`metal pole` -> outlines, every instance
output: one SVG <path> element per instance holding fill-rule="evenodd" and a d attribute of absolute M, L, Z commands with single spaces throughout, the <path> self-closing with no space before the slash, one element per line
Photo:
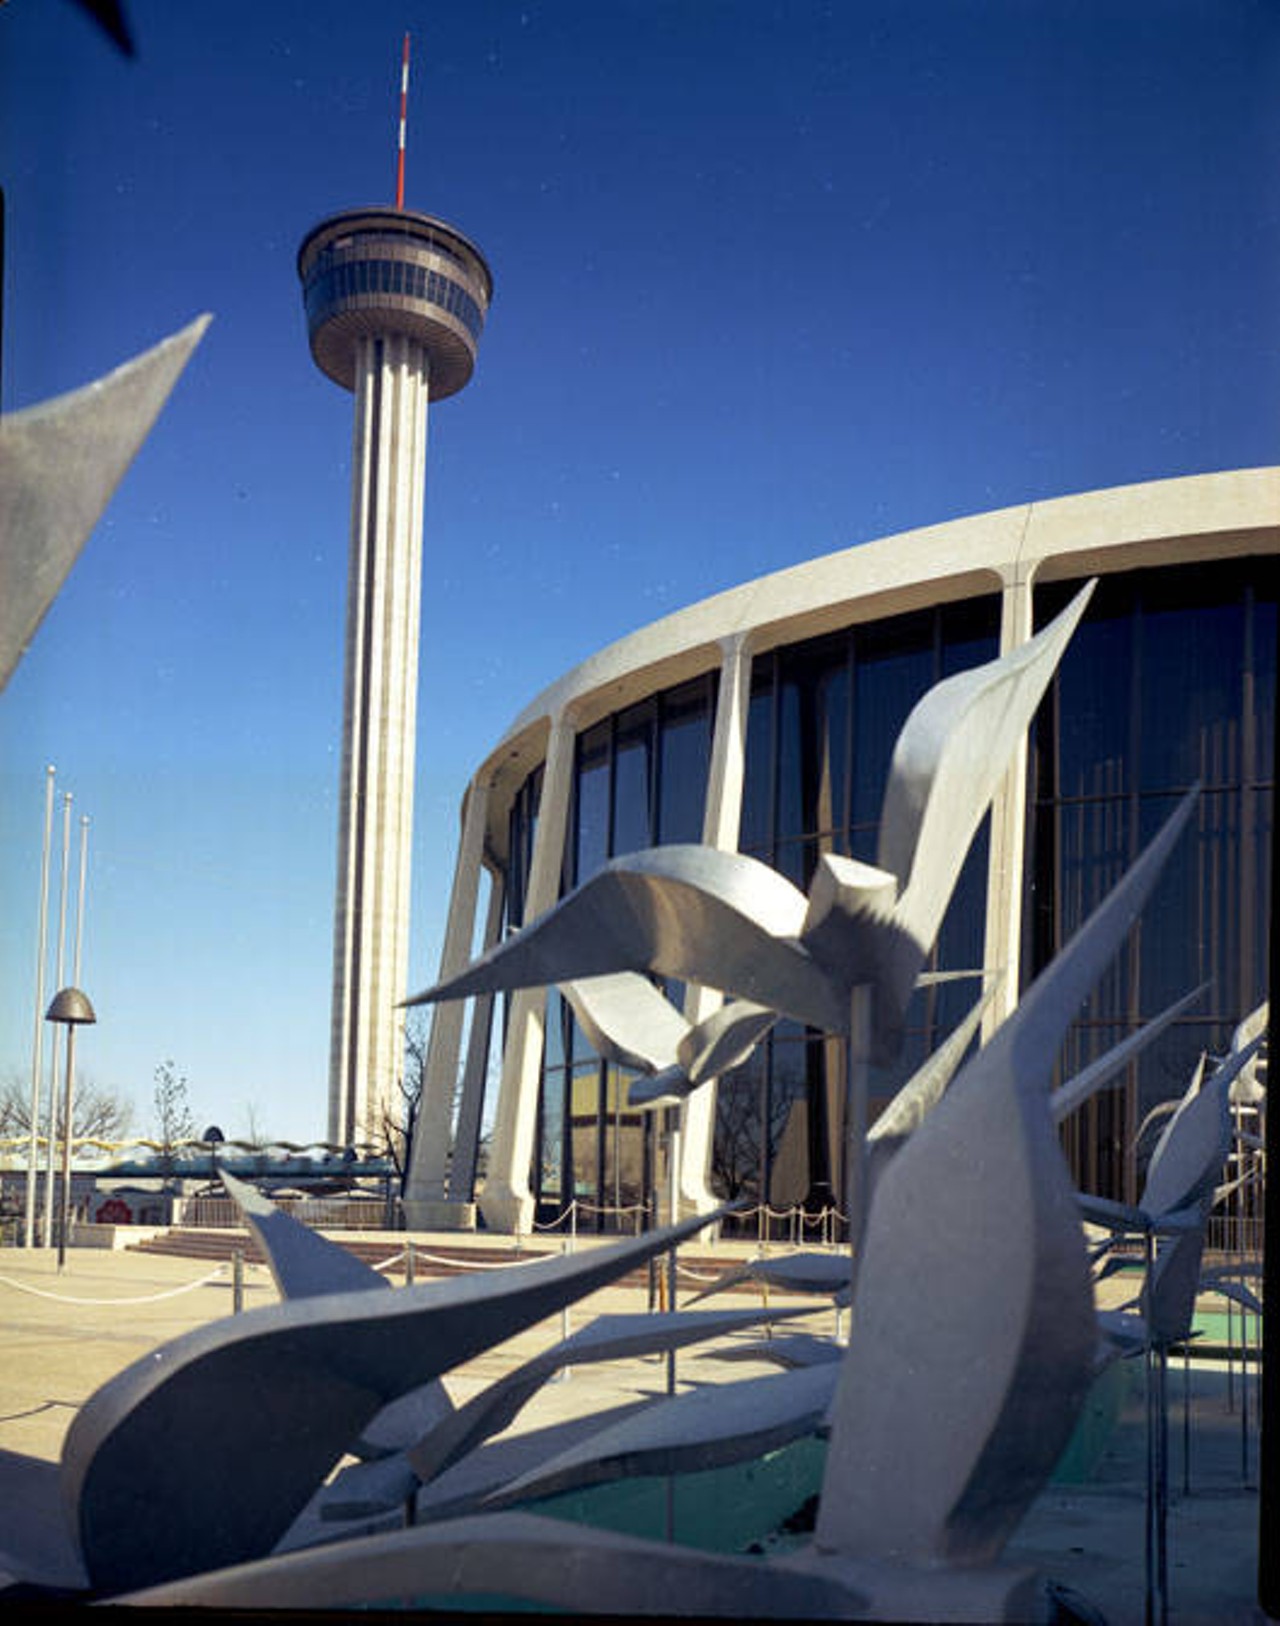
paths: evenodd
<path fill-rule="evenodd" d="M 681 1148 L 680 1107 L 668 1108 L 668 1149 L 669 1223 L 676 1223 L 679 1213 L 679 1163 Z M 676 1308 L 678 1251 L 674 1243 L 668 1255 L 668 1309 L 673 1312 Z M 676 1349 L 672 1346 L 667 1355 L 667 1394 L 672 1396 L 676 1393 L 677 1383 Z"/>
<path fill-rule="evenodd" d="M 59 1055 L 60 1025 L 55 1025 L 49 1077 L 49 1094 L 46 1179 L 44 1198 L 44 1246 L 52 1246 L 54 1195 L 57 1081 Z M 65 935 L 70 846 L 71 793 L 64 793 L 63 819 L 62 866 L 60 886 L 59 918 L 56 968 L 56 986 L 60 989 L 65 986 Z"/>
<path fill-rule="evenodd" d="M 25 1198 L 24 1245 L 31 1249 L 36 1243 L 36 1189 L 38 1178 L 38 1148 L 45 1012 L 45 970 L 47 958 L 47 928 L 50 855 L 56 770 L 52 764 L 46 767 L 46 797 L 41 871 L 36 978 L 36 1004 L 31 1081 L 29 1146 Z"/>
<path fill-rule="evenodd" d="M 1262 1351 L 1259 1366 L 1259 1412 L 1261 1423 L 1259 1485 L 1257 1601 L 1269 1616 L 1280 1616 L 1280 1544 L 1275 1539 L 1275 1529 L 1280 1526 L 1280 1359 L 1268 1340 L 1265 1319 L 1261 1329 Z M 1280 863 L 1276 862 L 1276 832 L 1280 811 L 1280 777 L 1273 773 L 1271 799 L 1271 865 L 1269 943 L 1269 1057 L 1277 1054 L 1277 1016 L 1280 1011 Z M 1263 1302 L 1280 1303 L 1280 1193 L 1273 1197 L 1268 1186 L 1263 1189 Z M 1264 1169 L 1275 1166 L 1280 1144 L 1280 1111 L 1266 1111 Z M 1275 745 L 1280 748 L 1280 707 L 1272 704 Z"/>
<path fill-rule="evenodd" d="M 1156 1348 L 1157 1413 L 1158 1431 L 1156 1537 L 1158 1604 L 1157 1626 L 1167 1626 L 1169 1605 L 1168 1586 L 1168 1549 L 1167 1538 L 1168 1502 L 1167 1368 L 1167 1352 L 1162 1344 Z"/>
<path fill-rule="evenodd" d="M 1142 1374 L 1147 1390 L 1147 1525 L 1143 1542 L 1143 1568 L 1145 1572 L 1145 1626 L 1157 1626 L 1160 1618 L 1160 1604 L 1157 1597 L 1155 1519 L 1157 1469 L 1156 1460 L 1155 1376 L 1153 1369 L 1152 1322 L 1150 1318 L 1150 1302 L 1143 1302 L 1143 1323 L 1145 1327 L 1142 1356 Z M 1143 1299 L 1149 1300 L 1153 1258 L 1152 1233 L 1145 1231 L 1142 1238 L 1143 1262 Z"/>
<path fill-rule="evenodd" d="M 82 815 L 80 823 L 79 877 L 76 922 L 74 945 L 72 983 L 78 988 L 81 984 L 81 968 L 86 886 L 88 831 L 91 819 L 86 815 Z"/>
<path fill-rule="evenodd" d="M 561 1322 L 560 1333 L 562 1342 L 567 1342 L 571 1334 L 570 1311 L 567 1302 L 561 1311 Z M 561 1256 L 567 1256 L 573 1253 L 572 1237 L 561 1237 Z M 560 1369 L 558 1376 L 558 1381 L 567 1381 L 572 1375 L 572 1367 L 565 1366 Z"/>
<path fill-rule="evenodd" d="M 233 1274 L 233 1314 L 238 1314 L 242 1312 L 244 1307 L 244 1254 L 242 1249 L 236 1248 L 233 1252 L 232 1258 Z"/>
<path fill-rule="evenodd" d="M 1249 1418 L 1248 1373 L 1248 1310 L 1242 1303 L 1240 1312 L 1241 1334 L 1241 1463 L 1242 1482 L 1247 1485 L 1249 1476 L 1249 1455 L 1248 1440 Z"/>
<path fill-rule="evenodd" d="M 60 1273 L 64 1269 L 70 1219 L 71 1155 L 75 1032 L 75 1023 L 67 1023 L 66 1049 L 67 1053 L 63 1113 L 62 1180 L 57 1267 Z"/>
<path fill-rule="evenodd" d="M 867 1052 L 870 1039 L 871 989 L 869 985 L 858 985 L 852 990 L 850 1008 L 850 1028 L 846 1043 L 846 1201 L 848 1213 L 848 1231 L 853 1277 L 856 1281 L 867 1206 L 866 1140 L 868 1110 L 868 1065 Z"/>
<path fill-rule="evenodd" d="M 1190 1495 L 1191 1432 L 1190 1419 L 1191 1404 L 1190 1395 L 1190 1350 L 1189 1345 L 1184 1344 L 1183 1349 L 1183 1495 Z"/>

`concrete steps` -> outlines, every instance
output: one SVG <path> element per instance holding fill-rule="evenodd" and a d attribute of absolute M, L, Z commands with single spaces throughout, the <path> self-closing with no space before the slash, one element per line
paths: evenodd
<path fill-rule="evenodd" d="M 560 1238 L 541 1238 L 532 1244 L 523 1242 L 518 1252 L 511 1238 L 491 1243 L 446 1241 L 436 1236 L 421 1238 L 393 1232 L 380 1232 L 369 1236 L 358 1233 L 326 1233 L 326 1237 L 371 1266 L 380 1267 L 393 1258 L 384 1273 L 390 1278 L 403 1280 L 406 1271 L 405 1250 L 411 1240 L 414 1248 L 414 1274 L 417 1281 L 446 1278 L 478 1269 L 491 1269 L 537 1258 L 561 1256 Z M 237 1229 L 174 1227 L 131 1245 L 129 1251 L 218 1262 L 231 1260 L 238 1250 L 248 1263 L 265 1264 L 264 1256 L 250 1233 Z M 708 1281 L 732 1265 L 741 1254 L 695 1255 L 683 1249 L 680 1254 L 682 1274 L 679 1290 L 682 1297 L 701 1283 L 695 1277 Z M 646 1289 L 650 1275 L 647 1265 L 628 1274 L 617 1284 Z M 578 1238 L 579 1249 L 598 1246 L 612 1238 Z M 746 1282 L 730 1291 L 751 1293 L 759 1291 Z M 665 1278 L 665 1257 L 657 1262 L 657 1271 Z"/>

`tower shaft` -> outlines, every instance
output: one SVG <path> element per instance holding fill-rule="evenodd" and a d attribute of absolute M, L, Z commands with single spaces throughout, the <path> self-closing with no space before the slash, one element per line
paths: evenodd
<path fill-rule="evenodd" d="M 460 231 L 435 217 L 399 209 L 370 207 L 340 212 L 321 221 L 305 237 L 297 255 L 311 354 L 323 374 L 355 396 L 350 557 L 346 631 L 344 719 L 335 918 L 328 1119 L 330 1139 L 345 1146 L 361 1140 L 381 1146 L 403 1115 L 398 1086 L 404 1055 L 404 1020 L 397 1003 L 406 995 L 422 539 L 428 405 L 463 390 L 471 376 L 493 288 L 491 272 L 479 251 Z"/>
<path fill-rule="evenodd" d="M 398 1079 L 403 1060 L 404 1015 L 397 1008 L 407 989 L 423 510 L 429 386 L 429 357 L 423 344 L 406 334 L 361 335 L 355 342 L 355 412 L 352 459 L 353 479 L 345 656 L 344 714 L 330 1062 L 329 1136 L 340 1144 L 383 1140 L 384 1122 L 398 1110 Z"/>

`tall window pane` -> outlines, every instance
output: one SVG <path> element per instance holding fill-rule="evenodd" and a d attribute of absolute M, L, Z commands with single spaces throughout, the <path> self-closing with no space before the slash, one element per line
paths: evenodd
<path fill-rule="evenodd" d="M 660 741 L 661 763 L 661 791 L 657 838 L 662 844 L 700 842 L 702 837 L 711 745 L 711 683 L 705 678 L 662 695 Z"/>
<path fill-rule="evenodd" d="M 654 781 L 654 737 L 656 721 L 656 701 L 647 701 L 619 715 L 616 726 L 613 801 L 613 836 L 611 854 L 621 855 L 651 846 L 654 840 L 652 813 Z"/>
<path fill-rule="evenodd" d="M 587 879 L 601 867 L 608 857 L 610 800 L 609 785 L 609 724 L 605 722 L 586 732 L 579 738 L 577 752 L 575 821 L 575 848 L 572 872 L 575 883 Z"/>

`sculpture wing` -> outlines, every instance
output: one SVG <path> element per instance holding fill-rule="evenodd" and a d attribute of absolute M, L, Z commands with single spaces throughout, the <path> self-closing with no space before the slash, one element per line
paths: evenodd
<path fill-rule="evenodd" d="M 87 386 L 0 419 L 0 669 L 0 690 L 7 683 L 119 482 L 146 437 L 211 318 L 204 315 L 158 345 Z"/>
<path fill-rule="evenodd" d="M 689 1030 L 689 1023 L 649 978 L 635 971 L 621 972 L 558 984 L 597 1055 L 621 1066 L 654 1073 L 673 1064 L 681 1042 Z"/>
<path fill-rule="evenodd" d="M 965 1017 L 942 1044 L 935 1049 L 916 1072 L 897 1092 L 869 1129 L 867 1137 L 869 1142 L 892 1141 L 897 1148 L 922 1123 L 925 1117 L 941 1099 L 971 1044 L 996 988 L 994 981 L 982 994 Z"/>
<path fill-rule="evenodd" d="M 819 1428 L 836 1387 L 838 1366 L 826 1364 L 728 1384 L 710 1384 L 661 1401 L 588 1438 L 578 1446 L 518 1477 L 486 1504 L 495 1509 L 589 1485 L 632 1476 L 695 1472 L 753 1459 Z"/>
<path fill-rule="evenodd" d="M 872 1199 L 855 1291 L 852 1337 L 842 1367 L 816 1535 L 817 1550 L 910 1563 L 978 1565 L 993 1562 L 1058 1460 L 1091 1381 L 1096 1337 L 1092 1291 L 1080 1218 L 1046 1099 L 1054 1057 L 1069 1022 L 1137 916 L 1192 809 L 1189 796 L 1121 882 L 1035 983 L 987 1046 L 972 1059 L 885 1171 Z"/>
<path fill-rule="evenodd" d="M 326 1294 L 391 1288 L 387 1279 L 351 1252 L 290 1216 L 251 1186 L 221 1170 L 222 1183 L 236 1204 L 246 1225 L 262 1249 L 282 1299 L 297 1299 Z M 377 1415 L 348 1447 L 352 1453 L 364 1459 L 384 1457 L 404 1447 L 453 1409 L 452 1400 L 438 1379 L 395 1399 Z"/>
<path fill-rule="evenodd" d="M 784 1320 L 807 1312 L 803 1307 L 777 1312 L 762 1306 L 743 1310 L 692 1313 L 681 1311 L 652 1314 L 618 1314 L 599 1317 L 568 1339 L 535 1356 L 458 1407 L 454 1415 L 420 1439 L 408 1452 L 409 1461 L 422 1483 L 429 1482 L 484 1441 L 509 1426 L 529 1399 L 561 1368 L 673 1350 L 773 1319 Z"/>
<path fill-rule="evenodd" d="M 674 1598 L 683 1614 L 746 1620 L 760 1615 L 798 1619 L 849 1618 L 867 1600 L 837 1580 L 780 1571 L 753 1558 L 711 1554 L 673 1544 L 646 1541 L 527 1513 L 475 1516 L 293 1552 L 208 1575 L 201 1575 L 113 1600 L 123 1604 L 318 1611 L 344 1608 L 403 1608 L 406 1597 L 453 1613 L 468 1595 L 526 1600 L 590 1616 L 670 1615 Z"/>
<path fill-rule="evenodd" d="M 1233 1105 L 1255 1105 L 1265 1098 L 1266 1086 L 1258 1076 L 1258 1060 L 1256 1052 L 1250 1062 L 1238 1076 L 1232 1086 L 1231 1099 Z M 1259 1033 L 1267 1030 L 1269 1022 L 1269 1002 L 1264 1001 L 1240 1023 L 1233 1034 L 1231 1047 L 1233 1051 L 1241 1049 Z"/>
<path fill-rule="evenodd" d="M 895 746 L 882 806 L 877 865 L 898 877 L 900 892 L 894 919 L 925 952 L 935 938 L 972 839 L 1011 762 L 1093 591 L 1089 582 L 1048 626 L 1027 642 L 996 660 L 945 679 L 929 691 L 910 713 Z"/>
<path fill-rule="evenodd" d="M 779 1013 L 746 1000 L 734 1000 L 721 1006 L 687 1032 L 678 1047 L 676 1062 L 644 1078 L 631 1081 L 627 1104 L 632 1108 L 654 1108 L 676 1104 L 702 1085 L 711 1082 L 742 1063 L 777 1021 Z"/>
<path fill-rule="evenodd" d="M 239 1210 L 243 1221 L 260 1246 L 282 1299 L 300 1299 L 317 1295 L 391 1288 L 387 1279 L 355 1255 L 289 1215 L 251 1186 L 221 1169 L 221 1181 Z"/>
<path fill-rule="evenodd" d="M 1053 1092 L 1050 1098 L 1050 1106 L 1055 1122 L 1059 1124 L 1100 1089 L 1113 1080 L 1118 1073 L 1202 995 L 1208 985 L 1203 983 L 1116 1045 L 1112 1047 Z"/>
<path fill-rule="evenodd" d="M 690 1030 L 679 1046 L 678 1060 L 694 1088 L 719 1076 L 742 1063 L 777 1022 L 778 1011 L 740 998 L 722 1005 Z"/>
<path fill-rule="evenodd" d="M 262 1555 L 281 1537 L 355 1436 L 387 1403 L 624 1274 L 717 1218 L 711 1214 L 582 1254 L 384 1292 L 324 1294 L 265 1307 L 197 1328 L 150 1353 L 99 1388 L 77 1413 L 65 1438 L 62 1460 L 63 1495 L 92 1586 L 105 1592 L 135 1587 Z"/>
<path fill-rule="evenodd" d="M 1229 1093 L 1231 1086 L 1264 1041 L 1266 1033 L 1260 1033 L 1242 1049 L 1232 1052 L 1197 1089 L 1195 1080 L 1159 1138 L 1149 1164 L 1140 1206 L 1155 1217 L 1210 1197 L 1230 1148 L 1230 1120 Z"/>
<path fill-rule="evenodd" d="M 455 976 L 404 1002 L 413 1005 L 481 993 L 560 983 L 624 971 L 653 972 L 714 988 L 760 1003 L 814 1026 L 837 1029 L 848 1021 L 844 1003 L 796 940 L 804 921 L 807 900 L 786 878 L 754 858 L 701 846 L 671 845 L 616 858 L 551 909 Z"/>
<path fill-rule="evenodd" d="M 721 1273 L 711 1283 L 686 1301 L 689 1305 L 747 1281 L 756 1281 L 786 1292 L 826 1296 L 837 1295 L 849 1288 L 851 1276 L 851 1262 L 847 1250 L 837 1254 L 802 1249 L 795 1253 L 746 1261 Z"/>

